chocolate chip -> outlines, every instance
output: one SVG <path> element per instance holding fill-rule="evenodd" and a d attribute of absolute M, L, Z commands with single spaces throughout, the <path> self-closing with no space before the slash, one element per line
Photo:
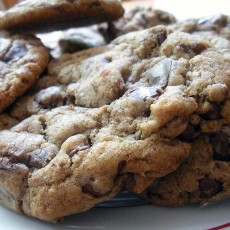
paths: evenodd
<path fill-rule="evenodd" d="M 152 110 L 148 109 L 144 111 L 142 116 L 145 117 L 149 117 L 151 115 L 151 111 Z"/>
<path fill-rule="evenodd" d="M 214 104 L 212 104 L 212 108 L 207 112 L 203 114 L 200 114 L 200 115 L 203 119 L 210 120 L 214 120 L 219 119 L 221 118 L 220 109 L 218 105 Z"/>
<path fill-rule="evenodd" d="M 227 25 L 228 23 L 228 16 L 224 15 L 220 14 L 222 15 L 218 15 L 212 18 L 212 22 L 216 25 L 220 27 L 223 27 Z"/>
<path fill-rule="evenodd" d="M 28 165 L 28 157 L 29 159 L 28 155 L 27 155 L 21 154 L 23 155 L 12 155 L 9 157 L 9 161 L 14 164 L 21 163 L 27 165 Z"/>
<path fill-rule="evenodd" d="M 197 132 L 198 132 L 199 128 L 198 126 L 195 126 L 190 123 L 189 123 L 183 133 L 178 136 L 178 139 L 182 141 L 187 142 L 189 143 L 193 141 L 195 137 Z"/>
<path fill-rule="evenodd" d="M 93 142 L 91 138 L 88 138 L 87 143 L 90 147 L 93 145 Z"/>
<path fill-rule="evenodd" d="M 71 157 L 72 157 L 78 153 L 80 151 L 82 151 L 87 149 L 91 146 L 87 145 L 82 145 L 84 146 L 77 146 L 72 149 L 69 153 L 68 155 Z"/>
<path fill-rule="evenodd" d="M 159 46 L 166 40 L 167 36 L 166 32 L 162 32 L 162 33 L 157 34 L 157 39 Z"/>
<path fill-rule="evenodd" d="M 94 190 L 93 186 L 91 184 L 87 184 L 82 187 L 82 191 L 83 193 L 87 193 L 91 195 L 96 198 L 100 198 L 101 197 L 106 196 L 112 191 L 109 191 L 105 193 L 102 194 Z"/>
<path fill-rule="evenodd" d="M 126 189 L 131 192 L 134 190 L 135 185 L 136 181 L 135 183 L 135 177 L 133 173 L 127 173 L 123 180 L 123 184 Z"/>
<path fill-rule="evenodd" d="M 31 167 L 35 168 L 39 168 L 38 169 L 43 167 L 47 165 L 49 161 L 48 157 L 49 155 L 50 154 L 46 151 L 42 149 L 37 149 L 39 150 L 35 150 L 29 154 L 30 157 L 28 165 Z"/>
<path fill-rule="evenodd" d="M 210 143 L 212 144 L 213 148 L 213 159 L 215 160 L 226 161 L 230 161 L 230 149 L 229 136 L 226 134 L 222 132 L 218 132 L 220 133 L 215 133 L 210 135 Z"/>
<path fill-rule="evenodd" d="M 117 171 L 115 175 L 114 176 L 114 180 L 115 180 L 120 177 L 121 174 L 123 169 L 124 169 L 127 163 L 125 160 L 121 160 L 123 161 L 120 161 L 117 167 Z"/>
<path fill-rule="evenodd" d="M 222 191 L 223 189 L 223 184 L 222 182 L 215 179 L 207 178 L 207 177 L 200 180 L 199 181 L 200 198 L 210 198 L 215 195 Z"/>
<path fill-rule="evenodd" d="M 157 64 L 151 68 L 146 71 L 148 82 L 150 86 L 155 86 L 158 88 L 160 88 L 165 89 L 168 84 L 168 81 L 171 70 L 172 64 L 172 60 L 169 58 L 168 58 L 161 61 Z"/>
<path fill-rule="evenodd" d="M 197 43 L 199 44 L 192 45 L 188 45 L 182 44 L 179 46 L 183 51 L 185 53 L 190 54 L 188 53 L 193 52 L 197 55 L 204 51 L 207 47 L 203 44 Z"/>
<path fill-rule="evenodd" d="M 23 45 L 17 43 L 13 43 L 13 44 L 12 48 L 8 51 L 4 57 L 3 61 L 6 62 L 12 61 L 13 60 L 17 60 L 24 56 L 27 52 L 27 48 Z"/>
<path fill-rule="evenodd" d="M 45 109 L 50 108 L 48 109 L 53 108 L 55 107 L 64 105 L 67 99 L 66 95 L 63 92 L 61 88 L 62 87 L 57 86 L 53 86 L 46 89 L 40 91 L 36 96 L 34 100 Z"/>
<path fill-rule="evenodd" d="M 123 161 L 119 162 L 117 169 L 117 173 L 120 174 L 125 167 L 127 163 L 125 160 L 121 160 Z"/>
<path fill-rule="evenodd" d="M 196 55 L 197 53 L 197 55 L 201 53 L 207 48 L 204 44 L 198 44 L 200 43 L 196 44 L 195 46 L 192 46 L 192 50 Z"/>
<path fill-rule="evenodd" d="M 138 87 L 134 89 L 132 89 L 127 91 L 128 96 L 134 98 L 142 100 L 147 100 L 145 99 L 152 98 L 158 96 L 158 88 L 156 87 Z"/>
<path fill-rule="evenodd" d="M 191 48 L 188 46 L 184 44 L 182 44 L 181 43 L 180 48 L 182 48 L 183 52 L 188 53 L 191 51 Z"/>
<path fill-rule="evenodd" d="M 12 163 L 9 159 L 5 158 L 0 158 L 0 171 L 3 170 L 18 171 L 16 172 L 21 173 L 22 171 L 22 173 L 27 171 L 27 170 L 26 166 L 20 163 Z"/>
<path fill-rule="evenodd" d="M 217 15 L 217 16 L 209 18 L 203 18 L 198 21 L 198 25 L 203 26 L 202 28 L 204 31 L 205 27 L 207 30 L 212 30 L 216 28 L 217 30 L 219 27 L 223 27 L 227 25 L 228 21 L 228 17 L 225 15 Z"/>

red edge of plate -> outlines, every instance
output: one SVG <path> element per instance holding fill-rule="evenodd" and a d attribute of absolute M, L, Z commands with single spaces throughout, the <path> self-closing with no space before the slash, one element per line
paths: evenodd
<path fill-rule="evenodd" d="M 222 225 L 212 228 L 207 229 L 210 230 L 222 230 L 226 228 L 227 229 L 225 230 L 230 229 L 230 224 L 230 223 L 227 223 Z M 229 228 L 227 228 L 228 226 Z"/>

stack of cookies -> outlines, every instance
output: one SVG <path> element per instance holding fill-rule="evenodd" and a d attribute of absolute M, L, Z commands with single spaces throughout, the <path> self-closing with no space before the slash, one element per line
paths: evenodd
<path fill-rule="evenodd" d="M 48 2 L 43 0 L 26 0 L 0 15 L 0 27 L 1 31 L 0 46 L 1 63 L 0 87 L 0 203 L 17 212 L 51 222 L 55 222 L 68 215 L 85 211 L 104 201 L 112 199 L 123 188 L 156 204 L 165 205 L 180 205 L 188 203 L 205 203 L 222 199 L 230 195 L 230 159 L 229 155 L 230 121 L 230 64 L 229 17 L 222 15 L 209 19 L 200 19 L 177 23 L 175 17 L 168 13 L 151 9 L 138 8 L 120 18 L 124 12 L 120 2 L 113 0 L 53 0 Z M 68 54 L 64 54 L 55 59 L 50 56 L 49 51 L 36 36 L 30 34 L 65 29 L 72 27 L 89 25 L 108 21 L 108 27 L 104 25 L 98 27 L 108 44 Z"/>

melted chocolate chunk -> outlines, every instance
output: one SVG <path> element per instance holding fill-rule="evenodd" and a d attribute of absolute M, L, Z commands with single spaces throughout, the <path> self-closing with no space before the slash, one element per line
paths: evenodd
<path fill-rule="evenodd" d="M 117 173 L 118 174 L 120 174 L 125 167 L 127 163 L 125 160 L 123 160 L 118 164 Z"/>
<path fill-rule="evenodd" d="M 159 46 L 166 40 L 167 36 L 166 32 L 162 32 L 162 33 L 157 34 L 157 39 Z"/>
<path fill-rule="evenodd" d="M 66 102 L 67 98 L 63 93 L 61 87 L 57 86 L 53 86 L 46 89 L 40 91 L 36 96 L 34 100 L 45 109 L 49 108 L 53 108 L 55 107 L 64 105 Z"/>
<path fill-rule="evenodd" d="M 20 173 L 22 172 L 26 172 L 27 169 L 26 166 L 20 163 L 12 163 L 9 159 L 5 158 L 0 158 L 0 170 L 5 170 L 16 171 Z"/>
<path fill-rule="evenodd" d="M 207 177 L 200 180 L 199 181 L 200 198 L 205 198 L 203 199 L 210 198 L 223 190 L 223 182 L 219 181 L 215 179 L 207 178 Z"/>
<path fill-rule="evenodd" d="M 149 98 L 153 98 L 158 96 L 159 95 L 158 90 L 160 88 L 156 87 L 137 87 L 137 88 L 130 90 L 127 92 L 130 97 L 142 100 L 145 100 Z"/>
<path fill-rule="evenodd" d="M 142 116 L 145 117 L 149 117 L 151 115 L 151 111 L 152 110 L 149 109 L 145 110 Z"/>
<path fill-rule="evenodd" d="M 222 132 L 218 132 L 220 133 L 215 133 L 210 135 L 210 143 L 212 144 L 213 148 L 213 156 L 214 160 L 226 161 L 230 161 L 230 149 L 229 136 L 226 134 Z"/>
<path fill-rule="evenodd" d="M 200 28 L 202 29 L 210 30 L 214 29 L 218 29 L 218 27 L 223 27 L 227 25 L 228 23 L 228 17 L 225 15 L 217 15 L 217 16 L 209 18 L 202 18 L 198 21 L 198 25 L 203 27 Z"/>
<path fill-rule="evenodd" d="M 109 191 L 105 193 L 102 194 L 94 190 L 93 186 L 91 184 L 87 184 L 82 187 L 82 191 L 83 193 L 87 193 L 91 195 L 96 198 L 100 198 L 101 197 L 106 196 L 112 191 Z"/>
<path fill-rule="evenodd" d="M 183 52 L 188 53 L 192 50 L 191 49 L 190 47 L 185 45 L 186 44 L 182 44 L 181 43 L 180 48 L 182 48 Z"/>
<path fill-rule="evenodd" d="M 221 118 L 220 109 L 218 105 L 214 104 L 212 104 L 212 109 L 205 113 L 200 115 L 203 119 L 210 120 L 214 120 L 219 119 Z"/>
<path fill-rule="evenodd" d="M 46 151 L 42 149 L 37 149 L 39 150 L 35 150 L 29 154 L 30 158 L 28 164 L 31 167 L 38 168 L 38 169 L 43 167 L 47 165 L 50 160 L 48 159 L 49 153 Z"/>
<path fill-rule="evenodd" d="M 212 23 L 218 26 L 223 27 L 227 25 L 228 23 L 228 16 L 224 15 L 220 15 L 222 14 L 218 15 L 212 19 Z"/>
<path fill-rule="evenodd" d="M 146 72 L 146 81 L 148 82 L 149 86 L 150 87 L 139 87 L 132 89 L 131 89 L 127 92 L 129 96 L 143 100 L 152 97 L 152 98 L 161 95 L 163 90 L 167 87 L 172 65 L 172 60 L 168 58 L 160 62 Z"/>
<path fill-rule="evenodd" d="M 192 49 L 195 54 L 199 54 L 205 50 L 206 50 L 207 47 L 205 45 L 201 44 L 198 44 L 194 46 L 193 45 Z"/>
<path fill-rule="evenodd" d="M 188 45 L 182 44 L 181 43 L 180 47 L 183 51 L 185 53 L 190 54 L 188 53 L 193 52 L 197 55 L 204 51 L 207 47 L 203 44 Z"/>
<path fill-rule="evenodd" d="M 148 76 L 148 82 L 150 86 L 156 86 L 159 88 L 165 89 L 167 87 L 168 83 L 169 76 L 171 71 L 172 64 L 172 60 L 169 58 L 168 58 L 161 61 L 153 67 L 151 68 L 146 72 Z"/>
<path fill-rule="evenodd" d="M 151 98 L 156 97 L 162 94 L 164 89 L 167 87 L 172 66 L 172 59 L 168 58 L 161 61 L 157 64 L 145 72 L 145 79 L 149 86 L 150 87 L 142 86 L 131 89 L 128 90 L 127 93 L 130 97 L 137 98 L 137 99 L 146 100 L 147 98 Z"/>
<path fill-rule="evenodd" d="M 6 62 L 12 61 L 13 60 L 17 60 L 24 56 L 27 52 L 27 48 L 23 45 L 17 43 L 13 43 L 13 44 L 12 48 L 8 51 L 4 57 L 3 61 Z"/>
<path fill-rule="evenodd" d="M 91 146 L 87 145 L 82 145 L 84 146 L 77 146 L 72 149 L 69 153 L 68 155 L 71 157 L 72 157 L 78 153 L 80 151 L 82 151 L 87 149 Z"/>

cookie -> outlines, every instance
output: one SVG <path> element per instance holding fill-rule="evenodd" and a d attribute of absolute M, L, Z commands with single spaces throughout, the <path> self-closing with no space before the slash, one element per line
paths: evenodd
<path fill-rule="evenodd" d="M 171 29 L 185 32 L 189 33 L 204 34 L 209 34 L 217 36 L 220 36 L 229 40 L 230 40 L 230 17 L 226 15 L 221 14 L 217 15 L 208 17 L 189 19 L 179 22 L 169 26 Z"/>
<path fill-rule="evenodd" d="M 70 104 L 70 102 L 67 102 L 67 98 L 68 99 L 66 94 L 63 90 L 63 86 L 59 83 L 58 82 L 56 77 L 48 75 L 45 75 L 40 78 L 26 94 L 22 96 L 9 108 L 7 112 L 8 116 L 9 116 L 20 121 L 32 115 L 32 114 L 36 114 L 40 112 L 44 112 L 46 110 L 51 109 L 54 107 L 59 107 L 65 104 Z M 1 120 L 0 123 L 1 125 Z"/>
<path fill-rule="evenodd" d="M 95 108 L 83 106 L 77 108 L 72 105 L 50 109 L 45 108 L 41 114 L 31 116 L 9 130 L 0 132 L 1 160 L 0 182 L 1 194 L 1 203 L 15 211 L 29 215 L 48 221 L 56 221 L 62 217 L 70 214 L 87 210 L 100 202 L 110 199 L 116 195 L 123 186 L 129 191 L 140 193 L 159 177 L 164 176 L 173 171 L 188 157 L 190 150 L 189 144 L 179 141 L 176 137 L 180 131 L 164 136 L 163 132 L 170 128 L 165 126 L 171 119 L 173 124 L 178 123 L 178 130 L 183 130 L 186 125 L 188 116 L 195 110 L 197 106 L 192 98 L 185 97 L 183 87 L 177 86 L 168 89 L 169 96 L 165 96 L 163 100 L 168 100 L 171 106 L 175 105 L 185 107 L 178 112 L 178 118 L 173 112 L 163 120 L 152 114 L 151 107 L 154 102 L 163 102 L 157 92 L 163 91 L 167 84 L 166 75 L 160 76 L 154 72 L 154 64 L 157 72 L 161 65 L 166 65 L 167 60 L 162 57 L 156 57 L 162 43 L 162 33 L 167 37 L 167 28 L 161 27 L 137 33 L 132 38 L 128 37 L 104 48 L 96 48 L 96 51 L 83 55 L 75 54 L 61 57 L 67 61 L 62 66 L 76 66 L 73 61 L 73 57 L 79 58 L 84 62 L 77 62 L 83 74 L 88 67 L 84 67 L 85 63 L 91 63 L 94 74 L 98 72 L 99 81 L 106 79 L 106 72 L 108 77 L 114 72 L 113 76 L 115 83 L 117 75 L 121 80 L 121 75 L 117 71 L 119 67 L 118 58 L 111 65 L 105 66 L 105 56 L 109 61 L 109 55 L 114 58 L 123 56 L 123 60 L 130 60 L 135 61 L 132 67 L 134 72 L 138 70 L 139 73 L 133 74 L 127 83 L 127 90 L 122 89 L 115 97 L 112 90 L 108 101 L 104 101 L 102 92 L 111 88 L 110 84 L 104 87 L 96 99 L 90 90 L 85 90 Z M 154 75 L 149 76 L 150 72 L 143 71 L 142 82 L 138 78 L 145 65 Z M 137 46 L 144 37 L 148 38 L 149 42 Z M 126 65 L 120 65 L 125 70 L 130 67 L 130 62 L 126 61 Z M 161 117 L 170 111 L 160 111 Z M 155 46 L 150 53 L 149 43 Z M 62 68 L 59 64 L 52 70 L 57 72 L 57 67 Z M 101 71 L 100 65 L 104 65 L 105 72 Z M 126 44 L 127 40 L 136 41 L 132 43 Z M 149 78 L 163 80 L 148 81 Z M 169 92 L 176 92 L 172 98 Z M 90 76 L 93 82 L 98 80 Z M 152 127 L 153 122 L 159 127 Z M 177 99 L 181 99 L 179 104 Z"/>
<path fill-rule="evenodd" d="M 212 202 L 221 200 L 230 196 L 230 162 L 229 164 L 230 156 L 230 130 L 229 126 L 224 126 L 218 131 L 199 135 L 192 143 L 192 151 L 190 156 L 186 162 L 182 164 L 180 168 L 175 172 L 154 183 L 143 195 L 155 204 L 164 205 L 170 205 L 177 206 L 192 203 L 206 204 Z"/>
<path fill-rule="evenodd" d="M 173 68 L 170 75 L 170 85 L 184 85 L 186 80 L 185 75 L 190 73 L 187 69 L 189 65 L 189 59 L 212 47 L 214 49 L 226 49 L 230 48 L 227 40 L 221 38 L 215 42 L 211 39 L 204 39 L 207 37 L 190 35 L 179 32 L 175 32 L 168 36 L 168 31 L 163 27 L 157 27 L 151 29 L 122 36 L 109 45 L 75 53 L 64 55 L 58 59 L 51 61 L 48 68 L 49 78 L 53 79 L 51 85 L 34 90 L 27 96 L 20 99 L 16 103 L 11 109 L 10 115 L 15 118 L 22 120 L 30 115 L 40 113 L 59 106 L 68 104 L 79 105 L 86 107 L 99 107 L 112 102 L 124 94 L 127 90 L 131 90 L 139 84 L 142 86 L 148 86 L 148 79 L 151 75 L 151 70 L 156 64 L 156 72 L 162 71 L 165 80 L 161 84 L 167 84 L 167 73 Z M 213 59 L 219 59 L 218 50 L 214 52 L 210 51 L 199 57 L 205 59 L 200 61 L 208 61 L 208 55 L 214 55 Z M 153 43 L 156 47 L 152 49 L 149 48 Z M 140 46 L 142 40 L 147 42 Z M 22 109 L 27 115 L 23 116 Z M 201 66 L 201 70 L 207 67 Z M 174 56 L 179 59 L 175 60 Z M 43 82 L 50 82 L 48 80 Z"/>
<path fill-rule="evenodd" d="M 49 1 L 41 0 L 26 0 L 16 5 L 7 11 L 3 13 L 0 17 L 0 29 L 5 30 L 21 32 L 41 32 L 58 30 L 65 29 L 72 27 L 77 27 L 86 25 L 93 24 L 105 21 L 111 21 L 117 19 L 123 15 L 123 9 L 119 1 L 113 0 L 108 1 L 104 0 L 80 0 L 76 1 L 70 0 L 53 0 Z"/>
<path fill-rule="evenodd" d="M 73 100 L 73 96 L 67 95 L 66 91 L 70 83 L 66 83 L 58 79 L 57 74 L 53 72 L 51 76 L 51 74 L 42 76 L 33 86 L 26 94 L 21 97 L 10 107 L 8 111 L 8 115 L 16 119 L 21 120 L 25 119 L 33 114 L 42 113 L 47 111 L 53 108 L 59 107 L 63 105 L 76 104 Z M 71 64 L 75 59 L 79 61 L 85 58 L 90 58 L 90 56 L 94 56 L 98 53 L 104 52 L 109 47 L 98 47 L 98 48 L 86 50 L 72 55 L 68 54 L 64 55 L 59 59 L 50 63 L 50 68 L 56 70 L 57 72 L 62 70 L 65 65 L 67 66 Z"/>
<path fill-rule="evenodd" d="M 118 20 L 114 22 L 109 23 L 109 25 L 101 25 L 99 26 L 99 30 L 103 35 L 104 36 L 106 41 L 109 42 L 119 36 L 133 31 L 138 31 L 149 28 L 159 25 L 169 25 L 176 22 L 176 18 L 171 14 L 165 11 L 154 9 L 150 7 L 146 8 L 147 7 L 139 7 L 141 6 L 133 8 L 133 9 L 126 12 L 123 17 Z"/>
<path fill-rule="evenodd" d="M 44 114 L 32 116 L 16 126 L 11 131 L 0 131 L 1 156 L 0 161 L 0 200 L 3 205 L 18 212 L 48 221 L 56 221 L 62 217 L 71 214 L 88 210 L 96 204 L 114 197 L 124 185 L 129 191 L 140 192 L 147 187 L 157 178 L 175 170 L 178 166 L 188 155 L 190 151 L 189 145 L 175 139 L 163 138 L 159 135 L 151 135 L 145 138 L 141 137 L 140 125 L 145 123 L 143 115 L 146 109 L 142 100 L 125 96 L 110 104 L 96 109 L 69 106 L 65 107 L 60 107 Z"/>
<path fill-rule="evenodd" d="M 192 44 L 184 46 L 186 39 L 184 35 L 182 37 L 178 36 L 171 40 L 167 39 L 164 44 L 165 46 L 166 55 L 174 54 L 177 58 L 182 55 L 180 49 L 187 50 L 193 57 L 189 59 L 189 70 L 186 75 L 186 94 L 194 98 L 198 106 L 196 111 L 190 116 L 188 124 L 186 128 L 178 137 L 178 139 L 191 144 L 192 151 L 187 161 L 181 165 L 179 169 L 171 174 L 154 182 L 152 186 L 141 195 L 153 203 L 161 205 L 172 205 L 177 206 L 189 203 L 198 203 L 202 204 L 221 200 L 226 197 L 230 197 L 229 184 L 229 150 L 230 98 L 230 84 L 229 71 L 230 61 L 229 57 L 230 43 L 229 41 L 220 37 L 215 37 L 211 39 L 209 34 L 198 35 L 204 38 L 212 47 L 203 52 L 198 55 L 193 55 L 190 49 L 202 48 Z M 213 54 L 213 47 L 219 52 Z"/>
<path fill-rule="evenodd" d="M 0 63 L 1 67 L 0 74 L 0 113 L 4 110 L 11 104 L 15 101 L 15 99 L 25 93 L 32 85 L 38 78 L 47 66 L 49 58 L 49 55 L 47 50 L 42 44 L 39 39 L 33 36 L 24 35 L 12 35 L 7 32 L 1 32 L 0 37 L 0 42 L 1 46 L 0 51 Z"/>
<path fill-rule="evenodd" d="M 55 108 L 61 105 L 69 104 L 80 105 L 86 107 L 99 107 L 106 104 L 108 104 L 123 95 L 125 88 L 125 79 L 123 79 L 123 75 L 128 74 L 139 60 L 138 56 L 131 53 L 138 48 L 131 45 L 122 44 L 114 45 L 115 44 L 106 46 L 90 49 L 72 54 L 68 54 L 64 55 L 58 59 L 51 61 L 48 68 L 48 73 L 53 82 L 49 87 L 45 86 L 32 88 L 32 92 L 18 100 L 11 109 L 10 113 L 13 117 L 21 120 L 33 114 L 46 111 L 50 109 Z M 146 31 L 137 35 L 141 40 L 143 36 L 148 36 L 152 41 L 158 45 L 157 35 L 163 33 L 167 34 L 167 29 L 162 27 Z M 49 82 L 49 80 L 43 81 L 43 77 L 38 81 Z M 148 49 L 148 47 L 143 47 L 143 50 Z"/>
<path fill-rule="evenodd" d="M 216 133 L 229 124 L 229 96 L 230 80 L 228 71 L 230 62 L 229 51 L 224 45 L 217 48 L 215 44 L 201 36 L 178 32 L 171 32 L 164 25 L 141 31 L 129 33 L 118 38 L 110 45 L 63 56 L 50 64 L 48 70 L 49 75 L 56 77 L 58 84 L 54 81 L 54 86 L 60 86 L 61 92 L 65 94 L 69 105 L 59 107 L 47 99 L 45 93 L 40 95 L 41 100 L 32 100 L 40 106 L 38 113 L 24 120 L 10 130 L 0 131 L 1 161 L 1 166 L 4 170 L 0 171 L 1 203 L 18 212 L 48 221 L 56 221 L 62 217 L 74 213 L 86 211 L 98 203 L 113 198 L 123 186 L 129 191 L 139 194 L 146 190 L 150 185 L 173 172 L 188 158 L 193 146 L 192 141 L 201 134 Z"/>
<path fill-rule="evenodd" d="M 10 8 L 16 4 L 21 1 L 24 1 L 22 0 L 3 0 L 0 4 L 1 11 L 2 10 L 6 10 Z"/>

